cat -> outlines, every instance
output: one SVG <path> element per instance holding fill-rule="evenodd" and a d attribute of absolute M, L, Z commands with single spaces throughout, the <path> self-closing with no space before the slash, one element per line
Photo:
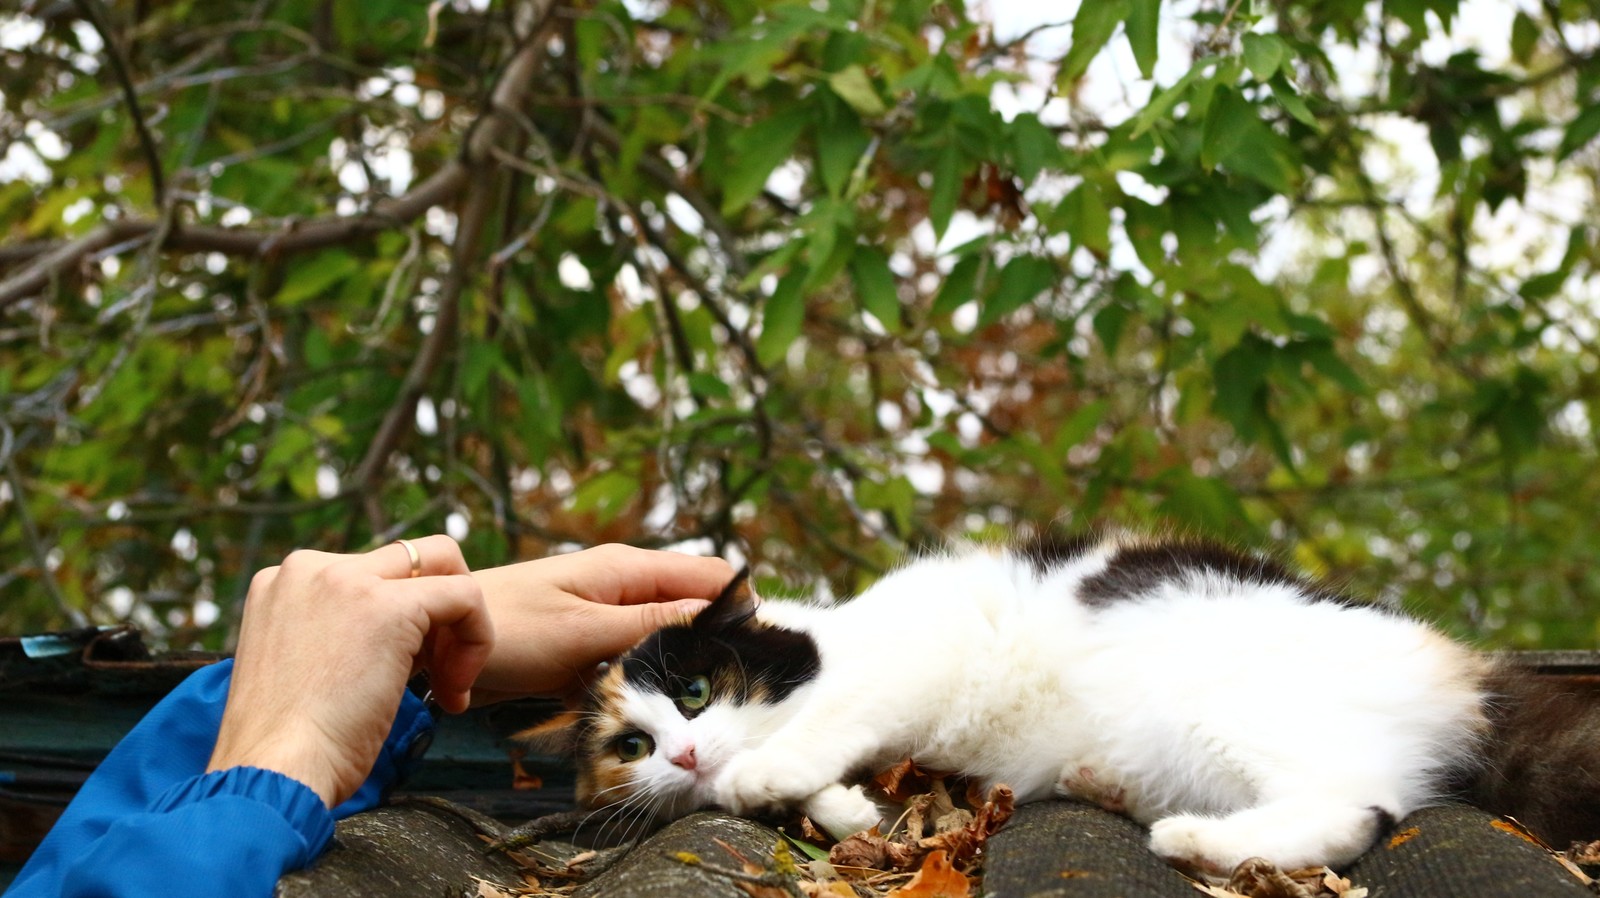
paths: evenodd
<path fill-rule="evenodd" d="M 1018 804 L 1056 797 L 1084 799 L 1148 825 L 1150 849 L 1182 869 L 1222 877 L 1247 858 L 1263 857 L 1284 869 L 1348 864 L 1398 819 L 1423 806 L 1462 795 L 1519 818 L 1551 839 L 1600 838 L 1600 771 L 1590 739 L 1551 736 L 1560 729 L 1600 733 L 1600 711 L 1575 696 L 1539 695 L 1540 685 L 1395 610 L 1360 602 L 1270 560 L 1201 540 L 1108 532 L 1070 538 L 1050 537 L 1014 547 L 968 546 L 911 560 L 852 600 L 832 605 L 756 600 L 738 578 L 698 616 L 652 634 L 606 669 L 580 707 L 521 734 L 532 746 L 577 756 L 579 801 L 626 816 L 664 821 L 712 805 L 737 813 L 798 809 L 837 838 L 885 821 L 885 813 L 856 783 L 903 759 L 1013 789 Z"/>

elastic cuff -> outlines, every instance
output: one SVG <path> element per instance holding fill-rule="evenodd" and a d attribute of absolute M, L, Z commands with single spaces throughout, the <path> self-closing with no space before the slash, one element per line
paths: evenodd
<path fill-rule="evenodd" d="M 170 788 L 157 799 L 150 810 L 155 813 L 163 813 L 218 797 L 236 797 L 252 800 L 274 809 L 303 840 L 305 853 L 290 869 L 306 866 L 323 852 L 334 834 L 334 817 L 322 800 L 309 786 L 280 772 L 258 768 L 241 766 L 212 772 L 186 780 Z"/>

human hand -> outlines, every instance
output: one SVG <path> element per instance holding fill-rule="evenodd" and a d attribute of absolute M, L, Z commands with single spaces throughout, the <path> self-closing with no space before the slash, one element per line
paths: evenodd
<path fill-rule="evenodd" d="M 447 710 L 459 712 L 468 706 L 472 687 L 496 640 L 478 583 L 470 576 L 458 546 L 449 536 L 435 535 L 411 541 L 421 559 L 420 576 L 414 577 L 408 550 L 396 543 L 356 556 L 301 550 L 255 575 L 249 590 L 227 703 L 208 771 L 245 765 L 278 771 L 308 785 L 332 808 L 354 793 L 369 773 L 395 718 L 405 684 L 416 669 L 427 669 L 435 698 Z"/>
<path fill-rule="evenodd" d="M 648 550 L 622 545 L 604 545 L 579 552 L 474 572 L 495 622 L 498 639 L 473 692 L 476 703 L 534 694 L 569 695 L 582 687 L 584 677 L 600 662 L 613 658 L 659 627 L 700 611 L 733 577 L 733 569 L 722 559 Z"/>

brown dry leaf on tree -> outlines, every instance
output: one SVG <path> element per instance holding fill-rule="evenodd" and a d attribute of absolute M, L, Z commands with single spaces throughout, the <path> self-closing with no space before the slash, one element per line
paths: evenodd
<path fill-rule="evenodd" d="M 972 884 L 966 875 L 955 869 L 944 851 L 934 851 L 927 856 L 915 876 L 906 884 L 888 893 L 887 898 L 969 898 Z"/>

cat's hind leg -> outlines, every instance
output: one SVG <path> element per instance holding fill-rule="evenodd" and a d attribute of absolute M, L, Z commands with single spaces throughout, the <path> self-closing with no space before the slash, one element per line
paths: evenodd
<path fill-rule="evenodd" d="M 1395 814 L 1378 804 L 1352 804 L 1346 799 L 1323 796 L 1284 797 L 1218 817 L 1186 813 L 1158 819 L 1151 826 L 1150 849 L 1175 865 L 1209 875 L 1226 877 L 1240 862 L 1252 857 L 1262 857 L 1284 870 L 1326 865 L 1337 867 L 1357 859 L 1394 822 Z"/>

